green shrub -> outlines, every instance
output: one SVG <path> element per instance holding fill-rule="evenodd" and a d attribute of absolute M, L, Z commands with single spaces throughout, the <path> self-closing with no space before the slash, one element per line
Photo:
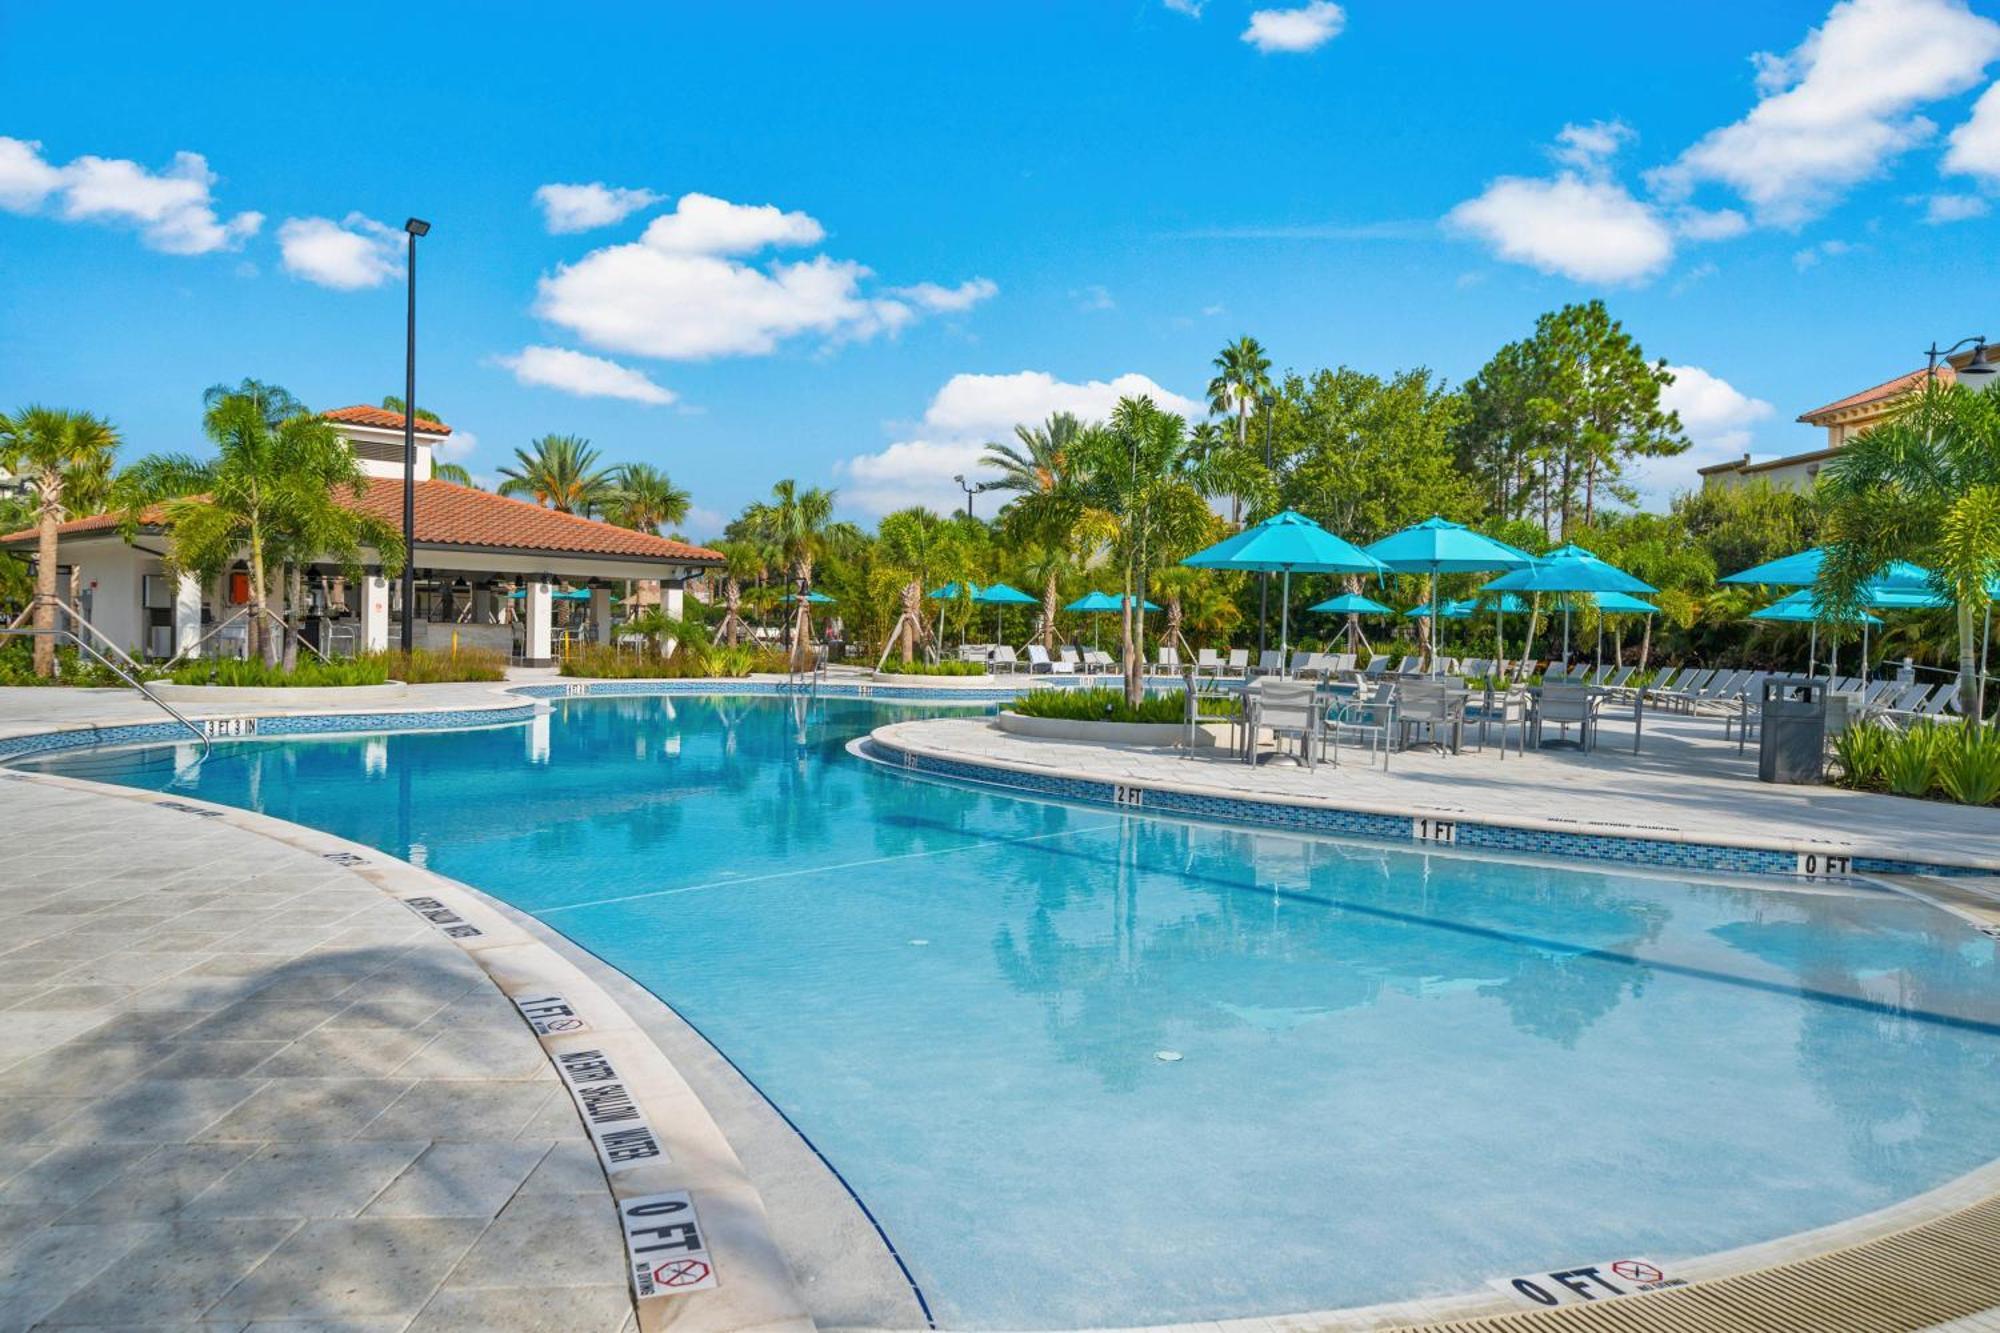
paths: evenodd
<path fill-rule="evenodd" d="M 56 653 L 56 676 L 46 679 L 36 676 L 33 669 L 33 639 L 23 636 L 0 641 L 0 686 L 54 686 L 76 688 L 117 688 L 126 686 L 126 681 L 115 672 L 80 653 L 73 647 L 59 646 Z M 141 667 L 141 679 L 157 679 L 160 673 Z"/>
<path fill-rule="evenodd" d="M 323 662 L 316 658 L 302 658 L 291 673 L 257 659 L 199 659 L 181 664 L 168 677 L 176 684 L 204 686 L 283 688 L 380 685 L 390 680 L 388 654 L 375 654 L 360 658 Z"/>
<path fill-rule="evenodd" d="M 386 667 L 388 678 L 416 684 L 504 680 L 508 659 L 497 650 L 462 647 L 446 653 L 419 648 L 406 655 L 398 651 L 364 655 L 360 660 L 367 661 L 379 658 Z"/>
<path fill-rule="evenodd" d="M 681 639 L 672 655 L 664 657 L 649 651 L 621 651 L 605 645 L 586 645 L 573 649 L 560 665 L 560 675 L 607 679 L 668 679 L 745 677 L 753 672 L 782 672 L 787 669 L 784 654 L 762 646 L 744 645 L 732 646 L 710 644 L 699 638 Z"/>
<path fill-rule="evenodd" d="M 1873 791 L 1883 789 L 1886 784 L 1884 769 L 1889 743 L 1895 739 L 1895 733 L 1878 726 L 1856 723 L 1849 726 L 1834 738 L 1834 749 L 1840 768 L 1840 784 L 1858 790 Z"/>
<path fill-rule="evenodd" d="M 881 672 L 885 674 L 920 676 L 960 677 L 981 676 L 987 674 L 988 668 L 982 663 L 947 660 L 931 663 L 918 658 L 907 664 L 896 658 L 892 658 L 882 664 Z"/>
<path fill-rule="evenodd" d="M 1954 729 L 1954 733 L 1940 742 L 1937 757 L 1937 778 L 1944 792 L 1960 803 L 1986 807 L 2000 801 L 2000 735 L 1991 728 L 1967 723 Z"/>
<path fill-rule="evenodd" d="M 1017 697 L 1009 708 L 1022 716 L 1068 720 L 1137 723 L 1180 723 L 1184 718 L 1185 700 L 1183 690 L 1145 696 L 1136 710 L 1128 706 L 1123 691 L 1113 687 L 1038 689 Z"/>
<path fill-rule="evenodd" d="M 1937 726 L 1918 725 L 1901 734 L 1887 745 L 1882 766 L 1883 781 L 1891 794 L 1915 797 L 1927 796 L 1937 781 L 1943 739 Z"/>

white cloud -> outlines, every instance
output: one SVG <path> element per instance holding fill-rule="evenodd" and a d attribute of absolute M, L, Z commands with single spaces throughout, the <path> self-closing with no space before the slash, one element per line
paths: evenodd
<path fill-rule="evenodd" d="M 1206 0 L 1162 0 L 1168 10 L 1194 18 L 1200 18 Z"/>
<path fill-rule="evenodd" d="M 1261 53 L 1302 53 L 1312 51 L 1339 35 L 1344 28 L 1346 17 L 1343 8 L 1330 0 L 1311 0 L 1299 8 L 1256 10 L 1251 15 L 1249 25 L 1240 36 L 1240 40 L 1255 46 Z"/>
<path fill-rule="evenodd" d="M 1692 447 L 1676 457 L 1642 461 L 1636 481 L 1646 499 L 1663 502 L 1675 492 L 1696 486 L 1700 467 L 1736 459 L 1751 451 L 1754 425 L 1775 415 L 1771 403 L 1748 395 L 1699 366 L 1668 366 L 1676 380 L 1661 392 L 1661 407 L 1677 412 Z"/>
<path fill-rule="evenodd" d="M 661 406 L 674 402 L 677 395 L 650 380 L 644 373 L 617 363 L 564 348 L 548 346 L 528 346 L 517 354 L 495 358 L 499 364 L 512 371 L 521 384 L 553 388 L 583 397 L 608 397 Z"/>
<path fill-rule="evenodd" d="M 0 136 L 0 208 L 15 212 L 32 212 L 39 208 L 62 184 L 62 173 L 43 159 L 39 142 Z"/>
<path fill-rule="evenodd" d="M 1950 133 L 1944 167 L 1947 172 L 1975 175 L 2000 184 L 2000 82 L 1985 91 L 1975 104 L 1970 118 Z"/>
<path fill-rule="evenodd" d="M 730 520 L 727 516 L 717 511 L 698 505 L 691 505 L 681 529 L 698 541 L 714 541 L 720 539 Z"/>
<path fill-rule="evenodd" d="M 463 463 L 477 448 L 478 438 L 473 431 L 454 425 L 452 433 L 431 446 L 434 457 L 438 461 Z"/>
<path fill-rule="evenodd" d="M 1107 381 L 1064 382 L 1042 371 L 997 375 L 957 374 L 936 393 L 911 439 L 899 441 L 877 452 L 854 457 L 837 466 L 844 477 L 842 498 L 858 510 L 875 516 L 918 503 L 946 511 L 963 504 L 963 493 L 952 479 L 957 474 L 976 476 L 986 441 L 1011 440 L 1015 424 L 1040 422 L 1052 413 L 1065 410 L 1087 421 L 1106 419 L 1121 397 L 1146 395 L 1164 410 L 1195 418 L 1206 412 L 1204 404 L 1171 392 L 1144 375 L 1129 372 Z"/>
<path fill-rule="evenodd" d="M 211 189 L 218 179 L 200 153 L 178 152 L 168 167 L 157 173 L 131 160 L 84 155 L 59 168 L 42 157 L 40 142 L 0 137 L 0 209 L 31 214 L 53 201 L 62 220 L 101 222 L 134 227 L 147 247 L 171 254 L 195 255 L 236 248 L 263 225 L 263 214 L 247 210 L 225 220 L 215 211 Z"/>
<path fill-rule="evenodd" d="M 658 203 L 661 197 L 650 190 L 607 186 L 602 181 L 585 184 L 546 184 L 536 189 L 534 198 L 543 210 L 547 229 L 552 234 L 574 233 L 618 222 L 632 213 Z"/>
<path fill-rule="evenodd" d="M 802 212 L 782 212 L 774 206 L 745 206 L 693 193 L 681 198 L 674 212 L 651 221 L 638 241 L 602 247 L 540 279 L 534 312 L 597 348 L 670 360 L 768 354 L 788 339 L 815 334 L 830 344 L 894 334 L 928 311 L 963 310 L 997 290 L 989 280 L 975 278 L 955 288 L 929 282 L 876 295 L 863 289 L 872 272 L 863 264 L 819 254 L 796 262 L 771 261 L 761 268 L 736 257 L 769 247 L 813 244 L 825 234 L 818 222 Z"/>
<path fill-rule="evenodd" d="M 1086 313 L 1106 311 L 1116 308 L 1115 298 L 1105 286 L 1098 284 L 1092 284 L 1080 289 L 1073 289 L 1067 294 L 1076 304 L 1077 309 Z"/>
<path fill-rule="evenodd" d="M 1927 224 L 1936 225 L 1968 220 L 1984 216 L 1991 210 L 1987 200 L 1981 196 L 1968 194 L 1936 194 L 1925 200 L 1926 208 L 1924 220 Z"/>
<path fill-rule="evenodd" d="M 1673 235 L 1656 210 L 1633 197 L 1621 184 L 1605 179 L 1593 179 L 1565 170 L 1552 179 L 1501 177 L 1490 184 L 1484 193 L 1453 208 L 1444 221 L 1448 229 L 1480 239 L 1497 257 L 1584 282 L 1617 284 L 1642 280 L 1660 271 L 1674 255 Z"/>
<path fill-rule="evenodd" d="M 350 213 L 341 223 L 325 217 L 289 218 L 279 227 L 278 236 L 284 269 L 293 275 L 322 286 L 342 290 L 355 290 L 377 286 L 402 272 L 400 249 L 404 233 L 357 213 Z"/>
<path fill-rule="evenodd" d="M 925 282 L 906 287 L 891 289 L 891 295 L 907 299 L 920 308 L 935 313 L 953 313 L 965 311 L 997 294 L 997 283 L 982 277 L 976 277 L 954 287 L 947 287 L 931 282 Z"/>
<path fill-rule="evenodd" d="M 1754 57 L 1760 100 L 1743 119 L 1710 132 L 1672 163 L 1649 174 L 1649 183 L 1668 200 L 1685 199 L 1701 182 L 1720 182 L 1747 201 L 1761 224 L 1793 227 L 1822 213 L 1855 185 L 1876 176 L 1892 158 L 1935 133 L 1935 125 L 1916 111 L 1920 106 L 1970 89 L 2000 51 L 2000 25 L 1971 12 L 1961 0 L 1841 0 L 1797 48 L 1783 56 L 1761 53 Z"/>
<path fill-rule="evenodd" d="M 1601 170 L 1619 149 L 1636 138 L 1636 132 L 1619 120 L 1591 122 L 1587 124 L 1566 124 L 1557 136 L 1557 142 L 1550 153 L 1561 163 L 1585 172 Z"/>
<path fill-rule="evenodd" d="M 1732 209 L 1707 210 L 1683 206 L 1672 213 L 1672 222 L 1675 233 L 1682 238 L 1694 241 L 1714 241 L 1730 239 L 1745 233 L 1749 228 L 1748 219 L 1739 211 Z"/>
<path fill-rule="evenodd" d="M 1858 248 L 1853 243 L 1839 239 L 1828 239 L 1806 247 L 1794 253 L 1792 259 L 1796 270 L 1803 272 L 1818 265 L 1826 259 L 1842 256 Z"/>
<path fill-rule="evenodd" d="M 773 205 L 741 205 L 695 192 L 681 197 L 674 212 L 652 220 L 642 237 L 643 243 L 662 252 L 721 255 L 753 253 L 767 247 L 792 247 L 816 244 L 825 237 L 822 224 L 803 212 L 783 212 Z"/>

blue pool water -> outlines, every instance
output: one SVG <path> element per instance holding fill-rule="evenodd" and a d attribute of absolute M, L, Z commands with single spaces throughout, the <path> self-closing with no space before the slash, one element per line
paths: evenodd
<path fill-rule="evenodd" d="M 911 709 L 827 701 L 801 737 L 784 700 L 629 698 L 562 702 L 543 724 L 472 732 L 220 746 L 184 789 L 325 829 L 418 860 L 533 913 L 646 985 L 702 1029 L 812 1140 L 881 1219 L 944 1326 L 984 1328 L 1114 1325 L 1322 1308 L 1473 1289 L 1486 1278 L 1633 1253 L 1668 1260 L 1818 1226 L 1910 1196 L 2000 1155 L 1995 946 L 1949 916 L 1889 893 L 1690 882 L 1164 821 L 915 781 L 850 758 L 842 742 Z M 156 788 L 174 779 L 166 751 L 54 762 L 51 767 Z"/>

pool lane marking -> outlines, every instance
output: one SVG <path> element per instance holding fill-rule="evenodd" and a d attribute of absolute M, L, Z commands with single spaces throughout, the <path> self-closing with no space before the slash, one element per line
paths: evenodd
<path fill-rule="evenodd" d="M 733 887 L 800 876 L 847 870 L 913 859 L 936 857 L 1117 829 L 1120 822 L 1109 823 L 1010 838 L 984 838 L 962 845 L 862 859 L 753 876 L 735 876 L 667 889 L 647 891 L 534 910 L 537 916 L 725 887 Z"/>

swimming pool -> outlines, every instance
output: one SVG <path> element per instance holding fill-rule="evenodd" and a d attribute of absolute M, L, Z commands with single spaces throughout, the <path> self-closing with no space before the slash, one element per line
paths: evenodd
<path fill-rule="evenodd" d="M 423 863 L 533 913 L 665 998 L 745 1071 L 824 1153 L 880 1219 L 944 1326 L 980 1328 L 1123 1325 L 1334 1307 L 1477 1288 L 1487 1278 L 1630 1252 L 1668 1260 L 1820 1226 L 1913 1195 L 2000 1155 L 1995 946 L 1953 917 L 1885 891 L 1695 882 L 1586 867 L 1504 862 L 1127 815 L 909 779 L 846 755 L 843 742 L 913 709 L 860 701 L 824 700 L 802 733 L 786 700 L 676 697 L 561 701 L 538 723 L 471 732 L 223 745 L 180 788 L 337 833 Z M 171 750 L 50 760 L 48 768 L 156 789 L 175 780 Z"/>

